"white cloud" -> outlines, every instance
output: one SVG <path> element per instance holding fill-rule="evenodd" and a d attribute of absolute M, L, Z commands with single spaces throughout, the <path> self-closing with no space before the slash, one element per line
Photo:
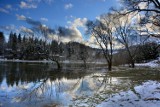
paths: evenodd
<path fill-rule="evenodd" d="M 68 26 L 67 26 L 62 29 L 62 33 L 63 31 L 64 33 L 65 34 L 61 35 L 61 41 L 65 42 L 74 41 L 79 42 L 83 42 L 83 35 L 81 31 L 80 32 L 79 28 L 85 29 L 85 25 L 87 21 L 87 18 L 76 18 L 75 20 L 71 21 L 67 21 Z"/>
<path fill-rule="evenodd" d="M 7 13 L 8 15 L 9 11 L 8 10 L 1 8 L 0 7 L 0 12 Z"/>
<path fill-rule="evenodd" d="M 88 46 L 90 46 L 94 48 L 100 48 L 99 45 L 96 40 L 94 36 L 91 35 L 87 41 L 84 41 L 84 44 Z"/>
<path fill-rule="evenodd" d="M 71 26 L 73 27 L 69 27 L 69 28 L 72 32 L 71 35 L 74 35 L 70 38 L 73 42 L 73 40 L 76 41 L 81 41 L 82 39 L 82 35 L 80 31 L 75 27 Z"/>
<path fill-rule="evenodd" d="M 26 1 L 21 1 L 19 6 L 21 7 L 19 8 L 26 9 L 37 8 L 39 3 L 43 2 L 44 3 L 49 4 L 53 3 L 54 0 L 24 0 Z"/>
<path fill-rule="evenodd" d="M 87 21 L 87 18 L 76 18 L 75 20 L 71 21 L 67 21 L 67 25 L 68 24 L 70 25 L 66 26 L 65 31 L 64 29 L 65 33 L 66 31 L 65 36 L 61 37 L 64 39 L 61 39 L 65 42 L 72 41 L 82 42 L 83 41 L 83 37 L 82 33 L 79 29 L 79 27 L 85 30 L 86 29 L 85 25 Z"/>
<path fill-rule="evenodd" d="M 31 3 L 29 3 L 22 1 L 20 3 L 20 8 L 24 9 L 37 8 L 37 5 L 34 3 L 29 2 Z"/>
<path fill-rule="evenodd" d="M 47 22 L 49 20 L 46 18 L 41 18 L 40 17 L 41 21 Z"/>
<path fill-rule="evenodd" d="M 147 3 L 145 2 L 142 2 L 139 4 L 138 5 L 140 9 L 145 9 L 147 7 Z"/>
<path fill-rule="evenodd" d="M 30 29 L 23 26 L 20 27 L 20 32 L 26 33 L 29 34 L 33 34 L 33 31 Z"/>
<path fill-rule="evenodd" d="M 20 15 L 16 14 L 17 20 L 26 20 L 27 19 L 24 15 Z"/>
<path fill-rule="evenodd" d="M 86 21 L 87 23 L 87 18 L 76 18 L 71 24 L 71 26 L 76 27 L 85 27 Z"/>
<path fill-rule="evenodd" d="M 11 11 L 18 11 L 18 8 L 13 8 L 15 7 L 10 4 L 6 4 L 8 5 L 5 5 L 5 9 Z"/>
<path fill-rule="evenodd" d="M 65 4 L 64 8 L 67 9 L 69 9 L 73 7 L 73 4 L 69 3 L 70 4 Z"/>
<path fill-rule="evenodd" d="M 8 31 L 15 30 L 16 29 L 15 25 L 11 24 L 12 25 L 4 26 L 0 26 L 0 30 L 1 29 Z"/>
<path fill-rule="evenodd" d="M 43 2 L 44 3 L 50 4 L 54 2 L 54 0 L 25 0 L 29 3 L 34 3 L 32 2 L 37 3 Z"/>

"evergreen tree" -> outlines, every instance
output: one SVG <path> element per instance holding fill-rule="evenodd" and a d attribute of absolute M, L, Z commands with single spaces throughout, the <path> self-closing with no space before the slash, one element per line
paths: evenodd
<path fill-rule="evenodd" d="M 4 50 L 5 38 L 3 32 L 0 32 L 0 54 L 1 56 L 4 52 Z"/>
<path fill-rule="evenodd" d="M 13 34 L 12 45 L 12 50 L 15 51 L 17 50 L 17 37 L 16 33 Z"/>
<path fill-rule="evenodd" d="M 22 41 L 21 34 L 19 34 L 18 37 L 18 43 L 20 44 Z"/>
<path fill-rule="evenodd" d="M 24 34 L 23 38 L 22 42 L 23 40 L 23 43 L 26 43 L 26 38 Z"/>
<path fill-rule="evenodd" d="M 14 35 L 12 31 L 9 36 L 8 44 L 8 48 L 12 49 L 12 46 L 13 42 L 12 44 L 13 40 L 13 35 Z"/>

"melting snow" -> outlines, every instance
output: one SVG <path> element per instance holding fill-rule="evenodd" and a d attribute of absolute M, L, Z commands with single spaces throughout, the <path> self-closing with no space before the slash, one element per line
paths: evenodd
<path fill-rule="evenodd" d="M 154 60 L 147 63 L 138 63 L 134 65 L 138 66 L 142 66 L 155 67 L 159 67 L 160 65 L 160 64 L 157 63 L 160 62 L 160 57 L 156 60 Z"/>
<path fill-rule="evenodd" d="M 107 102 L 103 102 L 96 107 L 123 107 L 121 106 L 126 107 L 160 107 L 160 83 L 156 81 L 147 81 L 149 82 L 145 82 L 141 85 L 134 87 L 134 91 L 128 90 L 130 91 L 122 92 L 115 94 L 110 98 L 105 101 Z"/>

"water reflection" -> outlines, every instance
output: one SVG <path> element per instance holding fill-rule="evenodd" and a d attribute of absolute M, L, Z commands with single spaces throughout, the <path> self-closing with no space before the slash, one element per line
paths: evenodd
<path fill-rule="evenodd" d="M 33 107 L 37 106 L 41 107 L 46 106 L 55 106 L 53 105 L 62 106 L 70 106 L 68 105 L 77 106 L 95 106 L 100 103 L 104 101 L 108 98 L 113 96 L 113 94 L 123 91 L 130 90 L 135 93 L 139 97 L 140 97 L 139 93 L 135 92 L 134 86 L 140 84 L 136 79 L 136 78 L 117 76 L 106 75 L 106 73 L 100 72 L 102 70 L 83 70 L 77 69 L 73 70 L 67 69 L 61 71 L 53 70 L 52 65 L 48 64 L 20 63 L 0 63 L 0 106 L 9 107 Z M 144 78 L 139 80 L 142 82 L 148 80 L 148 78 Z"/>
<path fill-rule="evenodd" d="M 52 65 L 48 64 L 44 64 L 16 63 L 0 63 L 0 102 L 1 106 L 11 106 L 11 105 L 16 107 L 19 106 L 34 106 L 39 105 L 37 106 L 42 106 L 50 104 L 58 104 L 66 105 L 70 104 L 71 97 L 75 94 L 73 94 L 76 89 L 77 85 L 81 83 L 85 75 L 89 75 L 87 73 L 82 70 L 78 70 L 78 71 L 74 70 L 74 74 L 72 70 L 65 70 L 65 72 L 51 69 Z M 79 91 L 81 92 L 83 89 Z"/>

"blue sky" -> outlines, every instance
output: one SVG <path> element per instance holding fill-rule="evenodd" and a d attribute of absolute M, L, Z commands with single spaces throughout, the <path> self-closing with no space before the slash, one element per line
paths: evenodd
<path fill-rule="evenodd" d="M 28 19 L 32 19 L 30 21 L 34 22 L 38 22 L 48 28 L 52 28 L 54 29 L 58 26 L 63 26 L 68 28 L 71 30 L 75 31 L 74 34 L 80 34 L 77 37 L 83 36 L 81 37 L 84 38 L 84 25 L 87 19 L 88 20 L 95 20 L 100 14 L 107 13 L 111 7 L 116 7 L 119 5 L 116 0 L 0 0 L 0 19 L 1 17 L 0 26 L 0 31 L 3 31 L 7 36 L 10 32 L 11 31 L 19 33 L 23 30 L 26 31 L 31 32 L 34 25 L 34 24 L 27 21 Z"/>

